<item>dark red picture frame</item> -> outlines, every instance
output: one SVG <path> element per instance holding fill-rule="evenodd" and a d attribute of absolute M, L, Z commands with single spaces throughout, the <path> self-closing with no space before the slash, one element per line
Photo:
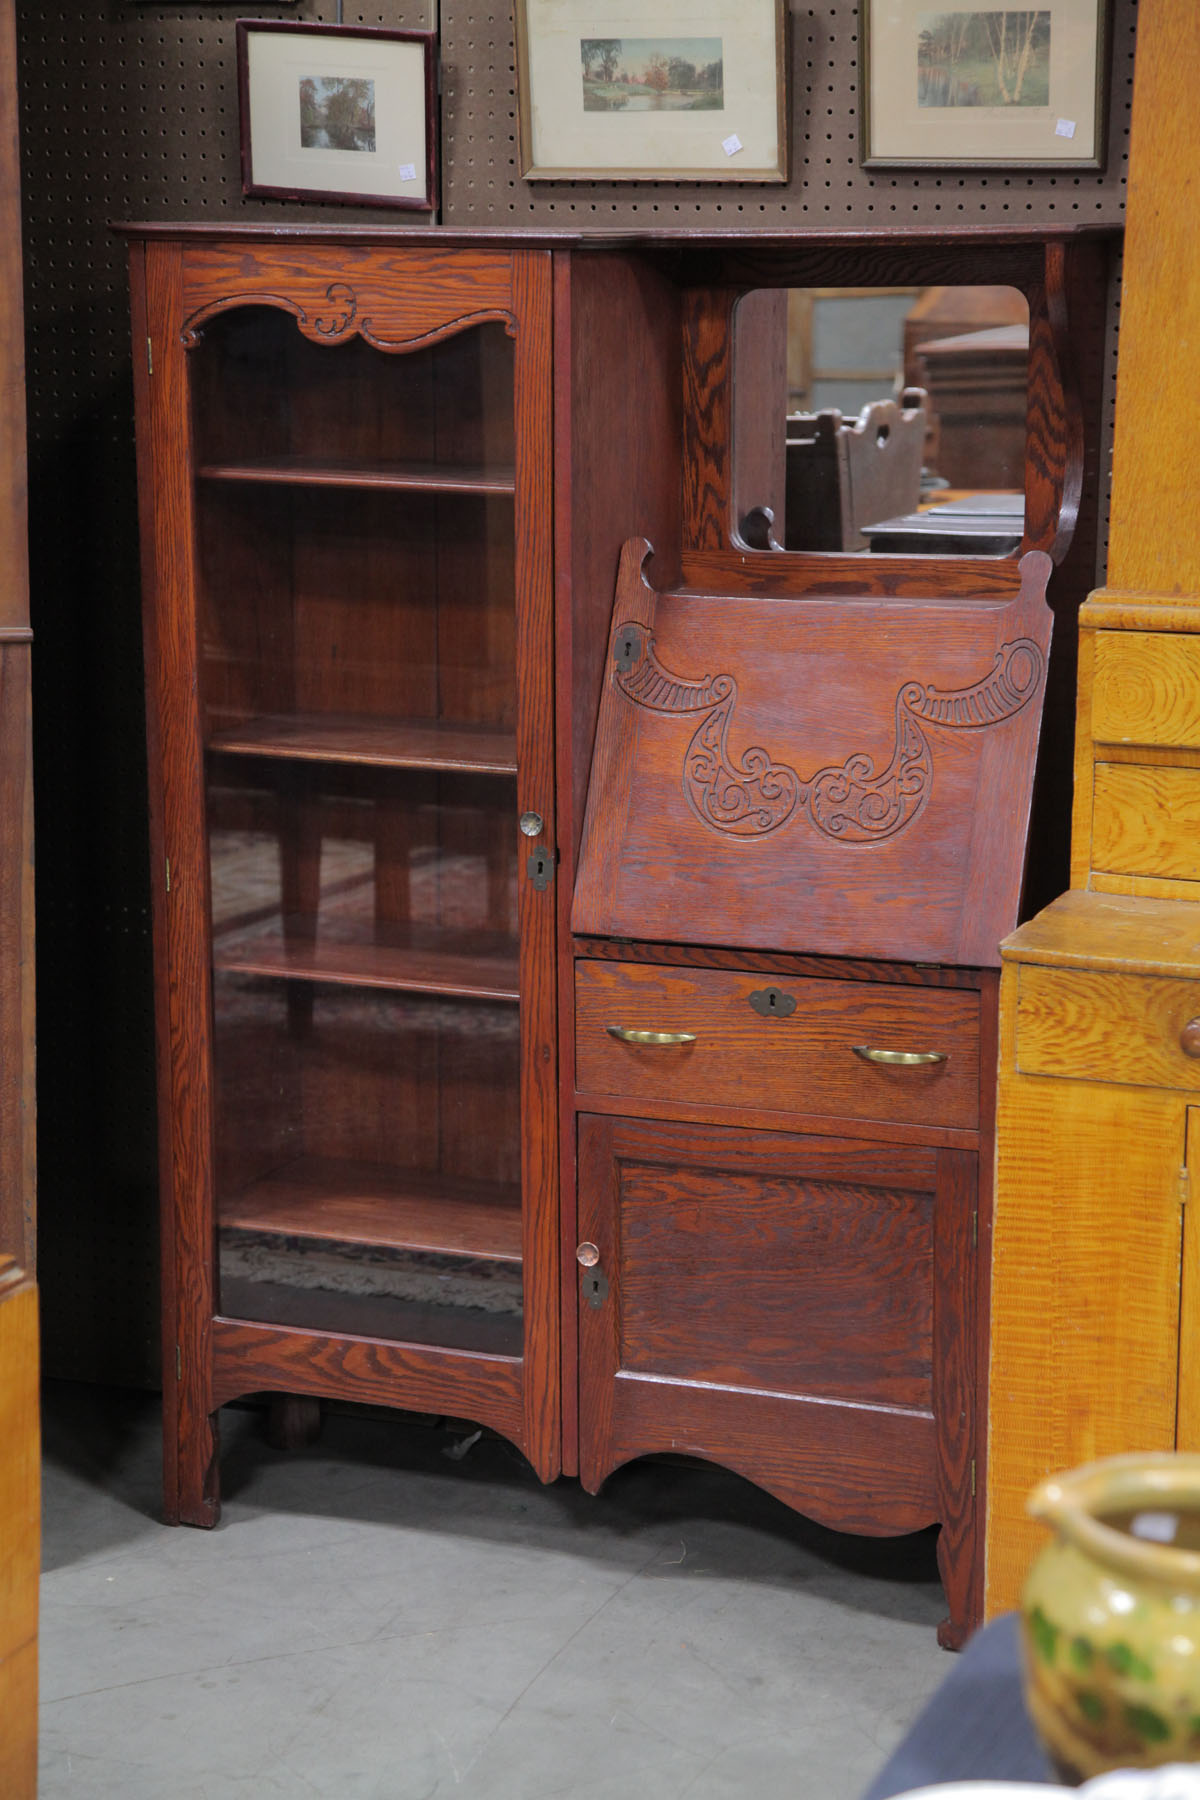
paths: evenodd
<path fill-rule="evenodd" d="M 240 20 L 235 24 L 240 128 L 240 150 L 243 194 L 252 197 L 291 200 L 310 200 L 431 212 L 438 206 L 436 34 L 422 31 L 338 25 L 289 20 Z M 250 90 L 250 36 L 280 33 L 327 39 L 405 42 L 423 47 L 424 145 L 425 196 L 416 197 L 317 187 L 278 185 L 255 180 Z"/>

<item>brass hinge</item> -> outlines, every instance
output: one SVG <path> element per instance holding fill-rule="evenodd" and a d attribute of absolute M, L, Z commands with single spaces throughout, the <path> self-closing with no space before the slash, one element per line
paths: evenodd
<path fill-rule="evenodd" d="M 166 890 L 169 894 L 170 890 L 170 868 L 169 857 L 165 861 L 165 868 Z"/>
<path fill-rule="evenodd" d="M 1180 1205 L 1186 1205 L 1190 1197 L 1190 1171 L 1185 1164 L 1178 1171 L 1178 1196 Z"/>
<path fill-rule="evenodd" d="M 182 1380 L 182 1355 L 181 1348 L 177 1343 L 176 1350 L 176 1374 L 178 1382 Z"/>
<path fill-rule="evenodd" d="M 971 1495 L 973 1499 L 976 1495 L 976 1460 L 972 1458 L 970 1467 L 971 1473 Z"/>
<path fill-rule="evenodd" d="M 146 347 L 148 374 L 152 377 L 154 372 L 153 361 L 152 339 L 148 336 L 146 340 Z"/>

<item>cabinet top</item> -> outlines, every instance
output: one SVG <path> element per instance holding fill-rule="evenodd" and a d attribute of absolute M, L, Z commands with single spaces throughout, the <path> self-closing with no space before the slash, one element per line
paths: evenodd
<path fill-rule="evenodd" d="M 493 246 L 508 248 L 620 248 L 790 250 L 826 246 L 904 246 L 961 244 L 1025 245 L 1120 235 L 1119 226 L 1083 223 L 1043 225 L 975 225 L 953 228 L 920 226 L 869 230 L 806 226 L 777 229 L 719 229 L 692 227 L 640 229 L 580 228 L 400 226 L 385 224 L 319 224 L 126 221 L 113 225 L 118 233 L 136 240 L 241 240 L 271 242 L 412 244 L 419 247 Z"/>

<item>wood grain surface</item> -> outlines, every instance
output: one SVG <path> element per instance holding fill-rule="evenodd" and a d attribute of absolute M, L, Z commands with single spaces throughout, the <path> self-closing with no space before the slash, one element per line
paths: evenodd
<path fill-rule="evenodd" d="M 999 940 L 1018 920 L 1050 618 L 1043 602 L 1049 559 L 1033 552 L 1022 562 L 1023 592 L 1010 603 L 748 598 L 740 593 L 656 592 L 640 573 L 647 546 L 632 539 L 623 552 L 572 921 L 575 933 L 989 966 L 999 962 Z M 1010 656 L 1025 658 L 1026 698 L 975 714 L 948 697 L 997 679 Z M 619 660 L 627 632 L 633 632 L 627 678 Z M 915 738 L 912 705 L 930 712 Z"/>
<path fill-rule="evenodd" d="M 783 984 L 780 993 L 796 1005 L 787 1015 L 763 1017 L 750 1002 L 772 986 L 753 974 L 580 961 L 576 966 L 576 1068 L 580 1092 L 625 1096 L 628 1111 L 637 1112 L 644 1098 L 879 1120 L 948 1125 L 973 1130 L 979 1118 L 978 1002 L 975 995 L 814 979 Z M 853 1052 L 856 1045 L 899 1051 L 937 1051 L 946 1062 L 922 1067 L 885 1067 L 866 1062 Z M 613 1039 L 608 1027 L 694 1032 L 696 1042 L 677 1046 L 638 1045 Z"/>
<path fill-rule="evenodd" d="M 37 1790 L 38 1590 L 40 1555 L 40 1450 L 38 1376 L 38 1315 L 36 1286 L 11 1257 L 0 1255 L 0 1600 L 0 1791 L 10 1800 L 33 1800 Z"/>
<path fill-rule="evenodd" d="M 942 1565 L 951 1609 L 945 1641 L 959 1642 L 979 1614 L 973 1479 L 975 1352 L 973 1335 L 975 1156 L 886 1143 L 582 1115 L 579 1122 L 579 1229 L 597 1248 L 606 1290 L 590 1293 L 591 1268 L 582 1269 L 580 1459 L 583 1484 L 593 1491 L 610 1471 L 633 1456 L 667 1449 L 726 1463 L 798 1509 L 840 1529 L 888 1533 L 943 1521 Z"/>
<path fill-rule="evenodd" d="M 1091 708 L 1091 735 L 1097 743 L 1200 748 L 1200 641 L 1189 635 L 1164 632 L 1098 631 L 1095 635 L 1095 659 Z"/>
<path fill-rule="evenodd" d="M 1144 974 L 1038 968 L 1026 963 L 1019 972 L 1016 1060 L 1019 1073 L 1193 1091 L 1200 1089 L 1200 1060 L 1186 1051 L 1182 1042 L 1185 1029 L 1200 1017 L 1200 983 Z"/>
<path fill-rule="evenodd" d="M 1045 1534 L 1024 1512 L 1028 1492 L 1044 1476 L 1113 1452 L 1174 1448 L 1182 1214 L 1180 1177 L 1185 1151 L 1186 1095 L 1161 1089 L 1021 1075 L 1015 1069 L 1018 968 L 1005 967 L 1004 986 L 992 1299 L 988 1506 L 987 1613 L 1016 1605 L 1027 1568 Z M 1120 1056 L 1120 1024 L 1113 1023 L 1110 1056 Z"/>
<path fill-rule="evenodd" d="M 1123 276 L 1107 581 L 1113 588 L 1161 596 L 1168 601 L 1200 593 L 1200 522 L 1195 505 L 1195 448 L 1186 410 L 1158 418 L 1164 367 L 1169 367 L 1173 392 L 1192 393 L 1200 383 L 1200 338 L 1192 324 L 1200 315 L 1200 270 L 1186 209 L 1173 199 L 1200 179 L 1200 136 L 1188 97 L 1200 63 L 1200 12 L 1187 0 L 1159 0 L 1139 16 L 1134 84 Z"/>
<path fill-rule="evenodd" d="M 517 1264 L 522 1260 L 520 1187 L 339 1159 L 306 1157 L 283 1166 L 239 1192 L 221 1197 L 218 1216 L 222 1228 L 328 1241 L 470 1256 Z"/>
<path fill-rule="evenodd" d="M 1177 882 L 1200 883 L 1200 770 L 1097 761 L 1094 772 L 1091 865 L 1094 871 Z"/>

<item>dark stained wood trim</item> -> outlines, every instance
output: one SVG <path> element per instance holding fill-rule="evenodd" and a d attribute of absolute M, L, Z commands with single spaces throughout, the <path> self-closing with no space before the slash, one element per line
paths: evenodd
<path fill-rule="evenodd" d="M 520 1362 L 513 1359 L 309 1331 L 216 1317 L 212 1322 L 213 1398 L 217 1406 L 254 1391 L 308 1392 L 323 1396 L 476 1418 L 519 1444 L 523 1436 Z"/>
<path fill-rule="evenodd" d="M 513 256 L 513 285 L 518 321 L 514 377 L 517 485 L 515 515 L 517 622 L 517 672 L 518 814 L 539 813 L 545 828 L 536 840 L 520 836 L 516 818 L 511 824 L 519 843 L 518 899 L 520 931 L 521 1045 L 521 1153 L 524 1202 L 524 1424 L 519 1442 L 542 1480 L 554 1479 L 560 1468 L 559 1218 L 558 1214 L 556 885 L 536 890 L 527 870 L 528 854 L 539 848 L 555 857 L 558 842 L 555 787 L 554 592 L 552 468 L 553 449 L 553 265 L 547 251 L 529 251 Z"/>

